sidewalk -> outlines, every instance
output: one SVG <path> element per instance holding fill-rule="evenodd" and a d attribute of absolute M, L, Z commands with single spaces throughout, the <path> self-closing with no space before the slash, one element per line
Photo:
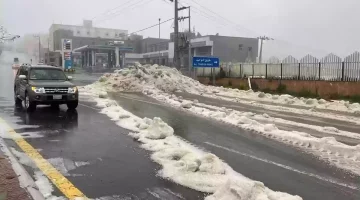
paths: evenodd
<path fill-rule="evenodd" d="M 20 187 L 20 184 L 17 176 L 13 169 L 9 159 L 7 157 L 0 149 L 0 200 L 28 200 L 32 199 L 29 196 L 29 195 L 25 189 Z"/>

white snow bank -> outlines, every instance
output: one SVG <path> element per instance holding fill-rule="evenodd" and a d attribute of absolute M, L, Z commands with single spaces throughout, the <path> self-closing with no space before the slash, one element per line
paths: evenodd
<path fill-rule="evenodd" d="M 201 83 L 181 74 L 180 72 L 173 68 L 155 65 L 143 65 L 136 63 L 135 65 L 129 68 L 117 70 L 113 73 L 108 73 L 103 76 L 95 83 L 88 87 L 97 88 L 105 92 L 108 91 L 120 91 L 143 92 L 149 95 L 158 90 L 166 92 L 175 92 L 182 91 L 198 95 L 202 95 L 213 98 L 218 98 L 226 100 L 237 101 L 245 103 L 251 103 L 255 106 L 267 107 L 272 105 L 264 105 L 260 102 L 269 102 L 284 107 L 284 105 L 295 105 L 300 106 L 306 109 L 313 108 L 317 108 L 355 113 L 360 114 L 360 103 L 351 103 L 347 101 L 327 101 L 323 99 L 318 100 L 316 99 L 297 98 L 290 95 L 273 95 L 260 92 L 254 92 L 251 90 L 246 91 L 235 89 L 202 85 Z M 296 112 L 298 110 L 291 108 L 287 110 Z M 103 92 L 100 96 L 103 98 L 107 96 Z M 307 112 L 313 113 L 313 109 Z M 324 118 L 330 115 L 324 114 Z M 360 121 L 358 117 L 356 121 Z M 190 107 L 190 104 L 185 105 Z"/>
<path fill-rule="evenodd" d="M 248 104 L 252 106 L 260 107 L 268 110 L 275 111 L 281 111 L 291 113 L 295 113 L 303 115 L 313 116 L 317 117 L 333 119 L 341 121 L 350 122 L 354 123 L 355 124 L 360 124 L 360 118 L 358 117 L 339 114 L 322 112 L 317 112 L 313 109 L 315 108 L 305 109 L 293 108 L 280 105 L 270 105 L 264 104 L 260 102 L 250 101 L 241 100 L 240 98 L 235 98 L 237 99 L 221 96 L 219 96 L 203 95 L 208 97 L 215 98 L 228 101 L 237 102 L 244 104 Z"/>
<path fill-rule="evenodd" d="M 229 180 L 218 190 L 212 195 L 205 198 L 205 200 L 243 200 L 241 199 L 248 200 L 295 200 L 299 198 L 295 196 L 289 197 L 287 193 L 275 192 L 269 191 L 269 189 L 265 187 L 263 183 L 254 181 L 240 181 L 235 179 L 233 180 Z"/>
<path fill-rule="evenodd" d="M 351 103 L 348 101 L 339 100 L 327 101 L 323 99 L 318 100 L 310 98 L 302 98 L 304 97 L 299 98 L 286 94 L 282 95 L 278 95 L 266 94 L 262 92 L 254 92 L 251 90 L 246 91 L 242 90 L 227 88 L 218 87 L 216 90 L 218 92 L 214 93 L 210 88 L 204 95 L 210 97 L 224 97 L 228 99 L 239 100 L 254 101 L 263 102 L 267 102 L 276 104 L 284 106 L 289 105 L 294 105 L 301 106 L 307 108 L 315 108 L 331 110 L 348 112 L 357 114 L 360 109 L 360 103 Z"/>
<path fill-rule="evenodd" d="M 272 118 L 267 115 L 257 115 L 253 113 L 236 111 L 231 109 L 221 108 L 204 104 L 197 104 L 188 109 L 184 108 L 177 103 L 172 104 L 177 98 L 166 93 L 155 93 L 150 96 L 158 100 L 171 105 L 177 108 L 182 109 L 195 114 L 239 127 L 246 130 L 250 130 L 265 136 L 294 146 L 303 149 L 329 161 L 332 164 L 338 167 L 349 171 L 356 174 L 360 175 L 360 145 L 355 146 L 351 146 L 338 142 L 334 137 L 317 138 L 307 133 L 295 131 L 289 131 L 279 130 L 273 123 L 261 123 L 255 119 L 265 120 L 271 122 L 279 122 L 300 125 L 302 124 L 276 118 Z M 328 127 L 319 127 L 303 124 L 304 127 L 308 126 L 328 133 L 337 134 L 342 134 L 359 138 L 355 133 L 346 132 Z M 183 101 L 180 98 L 176 101 Z"/>
<path fill-rule="evenodd" d="M 119 70 L 117 70 L 113 73 L 108 73 L 101 77 L 93 86 L 100 86 L 104 88 L 108 91 L 126 91 L 141 92 L 145 90 L 152 91 L 150 90 L 157 89 L 163 91 L 169 92 L 182 91 L 199 91 L 200 88 L 207 87 L 188 77 L 184 76 L 176 69 L 163 66 L 153 65 L 142 65 L 138 63 L 131 67 Z"/>
<path fill-rule="evenodd" d="M 179 184 L 202 192 L 213 193 L 213 195 L 208 196 L 209 199 L 225 199 L 221 196 L 217 196 L 223 191 L 227 190 L 230 196 L 236 194 L 233 199 L 248 199 L 248 197 L 254 197 L 254 199 L 259 199 L 278 200 L 278 193 L 267 188 L 261 183 L 251 180 L 232 170 L 233 169 L 215 155 L 203 151 L 184 140 L 174 135 L 174 130 L 159 118 L 150 119 L 146 118 L 142 119 L 125 110 L 119 106 L 114 105 L 112 100 L 100 98 L 93 98 L 97 103 L 97 105 L 102 107 L 101 113 L 106 114 L 120 126 L 132 131 L 129 135 L 141 143 L 141 147 L 152 152 L 151 159 L 161 165 L 162 169 L 157 173 L 162 177 L 173 181 Z M 283 200 L 299 200 L 303 198 L 298 196 L 294 196 L 284 193 L 280 193 L 284 196 Z M 99 90 L 94 89 L 94 96 L 97 96 Z M 91 94 L 91 89 L 89 86 L 86 90 Z M 128 116 L 125 118 L 119 118 L 124 115 Z M 181 102 L 176 105 L 181 107 Z M 261 189 L 257 189 L 259 184 Z M 238 187 L 241 185 L 247 187 Z"/>

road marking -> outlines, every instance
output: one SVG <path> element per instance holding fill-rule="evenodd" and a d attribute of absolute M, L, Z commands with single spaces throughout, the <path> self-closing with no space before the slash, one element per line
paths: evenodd
<path fill-rule="evenodd" d="M 41 156 L 39 152 L 27 142 L 23 138 L 20 134 L 16 133 L 15 130 L 10 127 L 6 122 L 6 121 L 0 118 L 0 124 L 4 126 L 7 130 L 9 134 L 12 138 L 23 151 L 26 155 L 34 161 L 36 165 L 47 177 L 66 197 L 70 199 L 81 198 L 87 199 L 85 195 L 78 189 L 65 177 L 54 167 L 45 159 Z"/>
<path fill-rule="evenodd" d="M 116 95 L 122 98 L 129 99 L 129 100 L 133 100 L 141 102 L 150 104 L 155 105 L 162 106 L 166 106 L 168 105 L 162 104 L 157 103 L 144 100 L 142 100 L 135 98 L 128 97 L 120 95 Z M 89 106 L 85 104 L 79 103 L 79 105 L 92 109 L 97 111 L 101 111 L 103 109 L 94 108 L 96 107 Z"/>
<path fill-rule="evenodd" d="M 149 101 L 139 99 L 130 97 L 128 97 L 121 95 L 117 95 L 117 96 L 131 100 L 139 101 L 140 102 L 152 104 L 152 105 L 165 106 L 164 104 L 157 103 Z"/>
<path fill-rule="evenodd" d="M 101 109 L 95 108 L 81 103 L 79 103 L 79 105 L 92 109 L 97 111 L 101 111 Z"/>
<path fill-rule="evenodd" d="M 359 187 L 355 185 L 351 185 L 344 183 L 339 182 L 336 180 L 328 178 L 323 177 L 315 174 L 302 171 L 295 169 L 289 166 L 278 163 L 268 160 L 264 159 L 245 153 L 240 152 L 233 149 L 232 149 L 215 144 L 208 142 L 204 142 L 205 144 L 222 149 L 234 153 L 257 160 L 263 162 L 277 166 L 287 170 L 295 172 L 300 174 L 309 176 L 327 182 L 341 186 L 356 190 L 360 191 Z"/>

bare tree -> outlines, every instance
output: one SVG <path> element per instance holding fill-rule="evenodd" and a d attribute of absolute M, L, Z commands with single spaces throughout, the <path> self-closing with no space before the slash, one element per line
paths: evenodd
<path fill-rule="evenodd" d="M 4 43 L 6 41 L 13 41 L 18 38 L 20 38 L 20 36 L 19 35 L 15 35 L 9 34 L 5 28 L 1 25 L 0 26 L 0 43 Z"/>

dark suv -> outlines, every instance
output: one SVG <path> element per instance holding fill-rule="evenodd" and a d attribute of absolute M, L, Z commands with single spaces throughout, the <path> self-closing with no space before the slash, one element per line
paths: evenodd
<path fill-rule="evenodd" d="M 21 105 L 23 100 L 25 103 L 25 107 L 28 112 L 34 111 L 37 105 L 50 105 L 57 108 L 60 104 L 67 104 L 69 109 L 75 109 L 78 105 L 78 90 L 76 86 L 69 81 L 73 77 L 67 77 L 62 69 L 55 67 L 44 65 L 33 66 L 29 65 L 22 65 L 18 71 L 15 78 L 14 85 L 14 96 L 16 105 Z"/>

